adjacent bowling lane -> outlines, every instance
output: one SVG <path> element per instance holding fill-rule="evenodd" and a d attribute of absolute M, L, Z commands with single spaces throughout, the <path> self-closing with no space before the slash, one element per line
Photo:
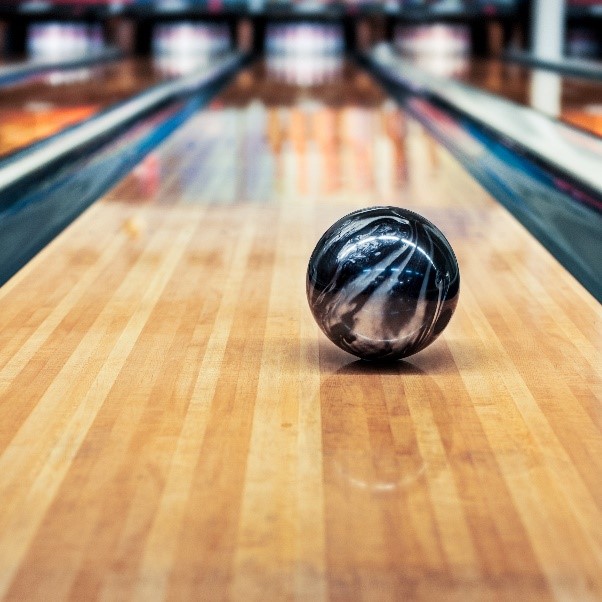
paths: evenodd
<path fill-rule="evenodd" d="M 12 600 L 48 596 L 78 599 L 444 599 L 594 599 L 602 596 L 602 318 L 599 305 L 425 130 L 388 100 L 367 75 L 344 63 L 311 70 L 263 64 L 242 73 L 207 109 L 195 115 L 102 200 L 94 205 L 0 290 L 0 595 Z M 324 230 L 339 217 L 363 206 L 396 204 L 421 213 L 440 227 L 456 251 L 462 277 L 459 305 L 447 329 L 432 346 L 405 361 L 388 365 L 362 363 L 329 343 L 313 320 L 305 299 L 305 271 L 311 250 Z"/>
<path fill-rule="evenodd" d="M 187 62 L 186 57 L 164 58 L 152 59 L 129 59 L 105 63 L 96 66 L 74 69 L 60 70 L 44 73 L 1 89 L 0 98 L 0 157 L 8 154 L 55 133 L 66 127 L 89 117 L 100 110 L 129 97 L 152 85 L 181 74 L 182 70 L 192 68 L 203 59 Z"/>
<path fill-rule="evenodd" d="M 432 73 L 454 78 L 491 93 L 525 106 L 531 107 L 544 113 L 602 137 L 602 82 L 585 78 L 573 77 L 547 70 L 536 69 L 511 62 L 494 59 L 469 58 L 461 56 L 431 56 L 415 60 L 416 64 Z"/>

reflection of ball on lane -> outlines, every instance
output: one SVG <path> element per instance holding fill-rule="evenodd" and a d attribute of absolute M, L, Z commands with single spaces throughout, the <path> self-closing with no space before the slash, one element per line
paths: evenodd
<path fill-rule="evenodd" d="M 433 342 L 448 323 L 456 307 L 459 294 L 459 268 L 451 246 L 440 231 L 422 216 L 404 209 L 392 207 L 375 207 L 357 211 L 342 218 L 330 227 L 319 241 L 310 258 L 307 275 L 307 297 L 314 317 L 327 336 L 341 348 L 363 359 L 380 360 L 394 360 L 414 354 Z"/>

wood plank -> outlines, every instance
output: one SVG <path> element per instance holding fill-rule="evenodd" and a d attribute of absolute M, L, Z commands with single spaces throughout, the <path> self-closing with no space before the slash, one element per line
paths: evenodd
<path fill-rule="evenodd" d="M 336 84 L 344 103 L 319 104 L 321 88 L 284 90 L 285 103 L 277 106 L 278 86 L 259 67 L 242 74 L 212 107 L 198 114 L 99 203 L 93 206 L 0 290 L 0 597 L 7 600 L 40 599 L 425 599 L 600 599 L 602 595 L 602 316 L 599 304 L 417 124 L 398 110 L 360 74 L 347 66 L 337 81 L 323 86 L 329 99 Z M 312 247 L 329 224 L 348 211 L 374 204 L 398 204 L 421 213 L 442 227 L 456 251 L 463 276 L 458 310 L 442 337 L 423 352 L 389 367 L 366 365 L 334 347 L 314 324 L 305 300 L 305 270 Z"/>

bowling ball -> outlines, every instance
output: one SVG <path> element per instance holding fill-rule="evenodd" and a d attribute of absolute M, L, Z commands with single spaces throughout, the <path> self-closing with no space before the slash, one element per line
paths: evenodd
<path fill-rule="evenodd" d="M 423 217 L 411 211 L 395 207 L 374 207 L 353 212 L 334 223 L 319 240 L 309 260 L 306 285 L 308 301 L 313 315 L 323 332 L 339 347 L 365 360 L 395 360 L 415 354 L 433 342 L 448 324 L 458 302 L 460 277 L 458 264 L 451 246 L 439 229 Z"/>

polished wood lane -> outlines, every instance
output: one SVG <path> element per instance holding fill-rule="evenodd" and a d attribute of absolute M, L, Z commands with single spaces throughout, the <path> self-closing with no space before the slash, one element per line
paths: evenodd
<path fill-rule="evenodd" d="M 140 59 L 126 59 L 98 65 L 76 69 L 57 70 L 37 75 L 0 90 L 0 157 L 8 154 L 56 133 L 65 128 L 83 120 L 114 103 L 124 100 L 165 79 L 173 77 L 177 74 L 167 69 L 168 65 L 156 61 Z"/>
<path fill-rule="evenodd" d="M 259 67 L 242 74 L 213 106 L 198 114 L 0 290 L 0 597 L 7 599 L 233 599 L 237 600 L 466 599 L 594 600 L 602 597 L 602 317 L 599 304 L 415 122 L 399 111 L 360 73 L 348 67 L 322 86 L 296 88 L 296 102 L 274 103 L 279 84 Z M 326 227 L 344 213 L 370 204 L 401 204 L 437 222 L 456 250 L 463 278 L 459 309 L 441 338 L 422 353 L 390 366 L 366 365 L 334 347 L 314 324 L 305 299 L 305 268 L 312 248 Z M 224 100 L 261 88 L 271 90 L 269 104 L 260 93 L 234 105 Z M 325 104 L 319 92 L 335 86 L 346 103 Z"/>

